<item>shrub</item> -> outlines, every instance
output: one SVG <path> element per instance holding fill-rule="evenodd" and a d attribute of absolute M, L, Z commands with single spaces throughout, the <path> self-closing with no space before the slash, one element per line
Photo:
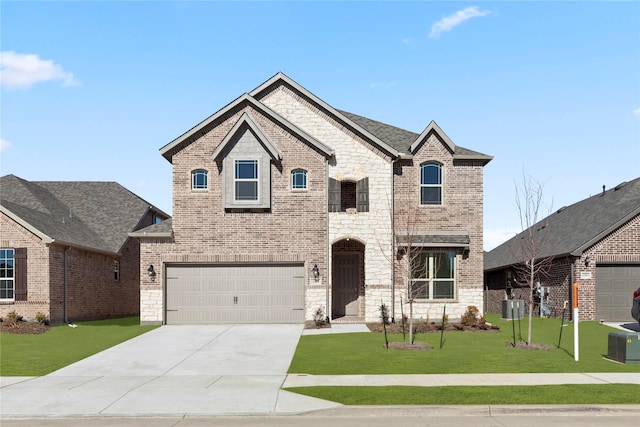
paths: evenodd
<path fill-rule="evenodd" d="M 35 320 L 39 323 L 43 325 L 47 325 L 49 324 L 49 320 L 45 314 L 41 312 L 37 312 L 35 318 Z"/>
<path fill-rule="evenodd" d="M 315 312 L 313 317 L 315 325 L 317 326 L 321 326 L 325 324 L 326 322 L 326 315 L 323 307 L 321 305 Z"/>
<path fill-rule="evenodd" d="M 466 326 L 477 326 L 480 322 L 480 314 L 478 309 L 474 306 L 468 306 L 466 311 L 463 315 L 461 319 L 461 323 Z"/>
<path fill-rule="evenodd" d="M 19 322 L 23 321 L 23 317 L 20 315 L 14 310 L 7 314 L 3 320 L 3 323 L 10 327 L 16 327 Z"/>

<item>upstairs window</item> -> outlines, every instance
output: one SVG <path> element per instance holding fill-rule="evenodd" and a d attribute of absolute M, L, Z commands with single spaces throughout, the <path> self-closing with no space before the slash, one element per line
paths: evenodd
<path fill-rule="evenodd" d="M 197 190 L 203 190 L 208 188 L 208 174 L 206 170 L 197 169 L 192 172 L 192 189 Z"/>
<path fill-rule="evenodd" d="M 420 165 L 420 205 L 442 205 L 442 164 L 435 162 L 425 162 Z"/>
<path fill-rule="evenodd" d="M 259 179 L 258 170 L 258 160 L 236 160 L 235 163 L 234 186 L 234 201 L 258 201 L 258 183 Z"/>
<path fill-rule="evenodd" d="M 455 252 L 437 252 L 433 253 L 425 252 L 418 252 L 412 254 L 410 262 L 411 264 L 411 297 L 417 299 L 438 300 L 455 298 Z"/>
<path fill-rule="evenodd" d="M 291 172 L 291 188 L 294 190 L 307 190 L 307 172 L 302 169 L 296 169 Z"/>
<path fill-rule="evenodd" d="M 351 181 L 340 181 L 329 177 L 328 202 L 328 212 L 345 212 L 349 209 L 354 209 L 358 212 L 369 212 L 369 192 L 368 177 L 355 182 Z"/>

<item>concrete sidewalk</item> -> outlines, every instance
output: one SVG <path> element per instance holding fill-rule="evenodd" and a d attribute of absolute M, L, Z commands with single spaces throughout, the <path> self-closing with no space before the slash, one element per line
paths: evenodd
<path fill-rule="evenodd" d="M 640 372 L 636 373 L 560 373 L 556 374 L 542 373 L 498 374 L 435 374 L 413 375 L 323 375 L 289 374 L 283 384 L 283 388 L 316 386 L 410 386 L 429 387 L 452 386 L 517 386 L 573 384 L 577 385 L 588 384 L 633 384 L 640 385 Z"/>

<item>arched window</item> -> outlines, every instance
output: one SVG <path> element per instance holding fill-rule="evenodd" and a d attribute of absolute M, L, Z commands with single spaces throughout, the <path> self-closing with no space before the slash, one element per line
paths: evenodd
<path fill-rule="evenodd" d="M 420 205 L 442 205 L 442 165 L 439 163 L 431 161 L 420 164 Z"/>
<path fill-rule="evenodd" d="M 192 189 L 202 190 L 208 188 L 208 174 L 206 170 L 199 169 L 192 171 Z"/>
<path fill-rule="evenodd" d="M 296 169 L 291 171 L 291 188 L 294 190 L 307 190 L 307 172 L 302 169 Z"/>

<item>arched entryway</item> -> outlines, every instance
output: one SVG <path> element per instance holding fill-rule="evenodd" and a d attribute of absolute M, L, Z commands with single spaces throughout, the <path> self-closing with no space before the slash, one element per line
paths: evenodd
<path fill-rule="evenodd" d="M 361 317 L 364 309 L 364 257 L 365 245 L 358 241 L 350 238 L 346 238 L 336 242 L 332 246 L 332 319 L 347 317 Z"/>

